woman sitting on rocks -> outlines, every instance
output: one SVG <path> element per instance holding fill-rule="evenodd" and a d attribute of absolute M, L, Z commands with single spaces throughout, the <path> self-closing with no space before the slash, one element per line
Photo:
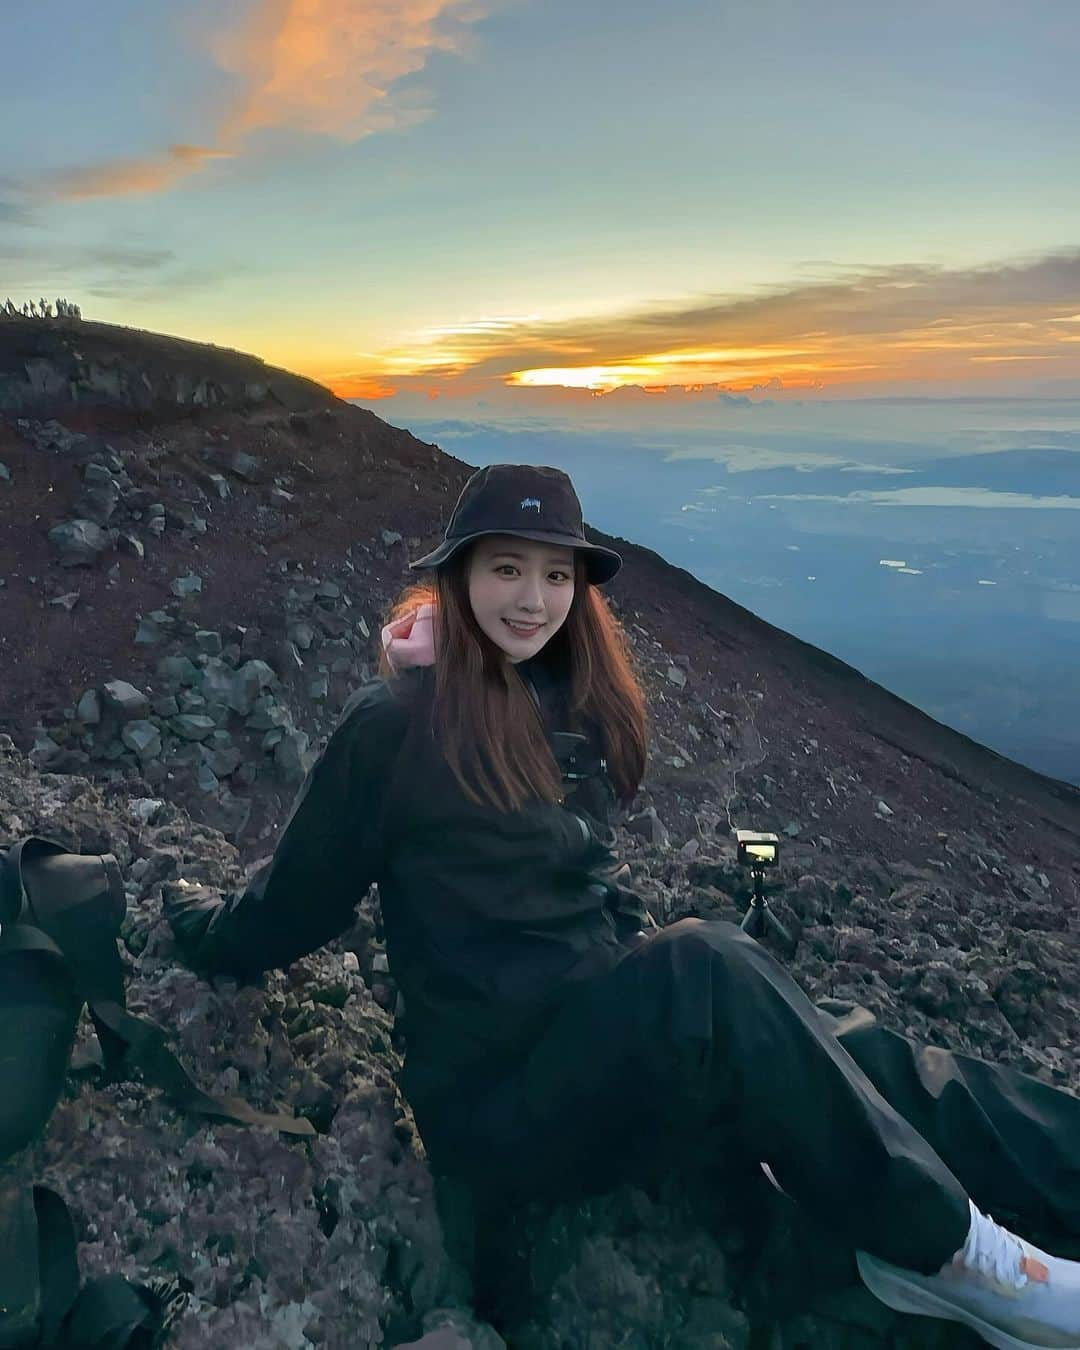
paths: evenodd
<path fill-rule="evenodd" d="M 624 634 L 599 590 L 622 566 L 619 554 L 585 540 L 580 503 L 568 475 L 554 468 L 501 464 L 477 470 L 462 491 L 440 546 L 410 566 L 433 573 L 434 585 L 407 587 L 383 632 L 382 673 L 354 693 L 297 798 L 274 855 L 241 895 L 176 902 L 169 913 L 176 935 L 194 964 L 243 977 L 290 963 L 346 930 L 365 888 L 378 881 L 391 972 L 403 993 L 406 1057 L 402 1080 L 435 1173 L 458 1177 L 505 1203 L 600 1192 L 630 1177 L 670 1119 L 726 1120 L 789 1196 L 855 1250 L 862 1281 L 890 1307 L 965 1323 L 997 1347 L 1080 1347 L 1080 1264 L 1053 1256 L 998 1224 L 974 1202 L 1054 1221 L 1080 1235 L 1080 1099 L 1025 1075 L 944 1050 L 925 1050 L 894 1033 L 840 1036 L 764 948 L 730 922 L 685 919 L 658 930 L 612 852 L 612 811 L 633 801 L 646 765 L 646 709 Z"/>

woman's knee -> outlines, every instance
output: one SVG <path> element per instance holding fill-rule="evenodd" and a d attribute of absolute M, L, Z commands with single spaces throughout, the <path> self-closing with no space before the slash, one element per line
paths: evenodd
<path fill-rule="evenodd" d="M 627 965 L 640 961 L 637 977 L 629 968 L 625 973 L 643 998 L 643 1018 L 655 1020 L 654 1009 L 672 1007 L 680 1027 L 692 1022 L 699 1037 L 711 1040 L 710 1025 L 716 998 L 729 998 L 733 991 L 757 980 L 759 973 L 752 958 L 752 950 L 756 945 L 735 925 L 727 921 L 687 918 L 668 926 L 649 940 Z"/>
<path fill-rule="evenodd" d="M 738 926 L 728 921 L 687 917 L 665 927 L 650 940 L 650 944 L 660 950 L 674 949 L 692 959 L 698 954 L 709 956 L 716 953 L 738 957 L 755 944 Z"/>

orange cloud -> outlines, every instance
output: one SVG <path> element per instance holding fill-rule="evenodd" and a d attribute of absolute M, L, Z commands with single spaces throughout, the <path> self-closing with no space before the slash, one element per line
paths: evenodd
<path fill-rule="evenodd" d="M 487 8 L 468 0 L 262 0 L 237 30 L 212 38 L 211 49 L 221 67 L 241 77 L 246 89 L 221 126 L 225 140 L 241 139 L 254 130 L 270 127 L 284 127 L 354 141 L 372 133 L 410 124 L 428 115 L 427 109 L 392 103 L 391 85 L 423 68 L 432 52 L 460 52 L 468 45 L 467 25 L 487 16 Z"/>
<path fill-rule="evenodd" d="M 430 109 L 400 95 L 393 86 L 404 77 L 422 70 L 432 52 L 466 53 L 471 41 L 469 26 L 488 15 L 492 6 L 483 0 L 259 0 L 235 30 L 209 35 L 204 41 L 220 67 L 237 77 L 240 89 L 219 123 L 212 148 L 176 144 L 160 155 L 109 161 L 53 174 L 44 185 L 45 194 L 63 199 L 143 194 L 167 190 L 212 159 L 239 155 L 251 133 L 272 128 L 331 136 L 351 143 L 375 132 L 400 129 L 429 117 Z"/>
<path fill-rule="evenodd" d="M 208 161 L 231 157 L 229 152 L 206 147 L 178 144 L 169 147 L 162 155 L 112 160 L 84 168 L 62 171 L 51 178 L 52 195 L 69 200 L 154 193 L 171 187 L 179 180 L 205 167 Z"/>
<path fill-rule="evenodd" d="M 553 322 L 534 316 L 511 320 L 483 319 L 425 330 L 400 347 L 379 353 L 363 374 L 392 374 L 396 382 L 460 384 L 465 378 L 533 388 L 548 386 L 606 391 L 622 387 L 718 387 L 740 393 L 777 379 L 788 389 L 950 379 L 991 379 L 1002 364 L 1039 363 L 1048 375 L 1077 377 L 1080 367 L 1067 325 L 1075 323 L 1080 299 L 1080 250 L 1027 262 L 954 270 L 914 264 L 872 269 L 839 280 L 783 287 L 743 298 L 710 299 Z"/>

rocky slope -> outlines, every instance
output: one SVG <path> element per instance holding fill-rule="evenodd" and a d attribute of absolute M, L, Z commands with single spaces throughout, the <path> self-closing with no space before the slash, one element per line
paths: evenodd
<path fill-rule="evenodd" d="M 383 610 L 407 577 L 406 560 L 435 544 L 470 467 L 311 384 L 234 353 L 101 325 L 12 320 L 0 324 L 0 718 L 0 840 L 44 832 L 83 852 L 113 851 L 126 877 L 132 1006 L 174 1029 L 176 1044 L 205 1085 L 304 1110 L 320 1130 L 313 1143 L 185 1118 L 140 1084 L 101 1084 L 88 1053 L 32 1160 L 72 1200 L 86 1270 L 177 1271 L 192 1283 L 189 1312 L 173 1338 L 180 1346 L 399 1346 L 428 1333 L 424 1348 L 563 1347 L 953 1346 L 975 1342 L 930 1320 L 897 1318 L 854 1284 L 854 1269 L 761 1177 L 730 1178 L 711 1149 L 669 1146 L 679 1165 L 650 1188 L 627 1187 L 578 1207 L 532 1208 L 489 1244 L 498 1253 L 475 1292 L 459 1236 L 440 1225 L 421 1143 L 396 1085 L 395 993 L 381 946 L 377 892 L 365 898 L 354 930 L 323 952 L 251 988 L 201 982 L 178 963 L 161 912 L 162 889 L 181 879 L 232 889 L 269 852 L 297 787 L 349 691 L 372 671 Z M 749 896 L 734 860 L 733 826 L 774 830 L 784 839 L 783 868 L 770 879 L 771 903 L 799 937 L 789 968 L 808 994 L 858 1002 L 917 1039 L 973 1052 L 1080 1091 L 1080 985 L 1076 972 L 1080 859 L 1080 790 L 1031 772 L 939 724 L 832 657 L 775 629 L 647 550 L 590 529 L 590 538 L 620 550 L 626 566 L 607 591 L 631 638 L 653 721 L 647 782 L 619 831 L 623 854 L 660 924 L 688 915 L 740 918 Z M 478 1293 L 499 1331 L 476 1320 Z"/>

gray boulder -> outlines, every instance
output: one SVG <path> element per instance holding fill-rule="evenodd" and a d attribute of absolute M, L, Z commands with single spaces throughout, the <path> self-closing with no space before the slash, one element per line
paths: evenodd
<path fill-rule="evenodd" d="M 285 733 L 274 747 L 274 758 L 275 764 L 287 782 L 299 781 L 307 772 L 309 765 L 307 754 L 309 742 L 309 737 L 304 731 L 292 730 Z"/>
<path fill-rule="evenodd" d="M 48 531 L 49 542 L 58 550 L 60 565 L 64 567 L 93 566 L 100 555 L 112 547 L 112 540 L 106 531 L 95 521 L 87 519 L 77 519 L 63 522 Z"/>
<path fill-rule="evenodd" d="M 27 756 L 28 761 L 37 769 L 43 770 L 48 768 L 62 753 L 62 747 L 47 733 L 43 727 L 39 726 L 35 729 L 35 739 L 33 747 Z"/>
<path fill-rule="evenodd" d="M 200 629 L 195 632 L 195 645 L 199 651 L 215 657 L 220 656 L 222 651 L 222 639 L 219 633 L 209 630 Z"/>
<path fill-rule="evenodd" d="M 126 681 L 114 680 L 106 683 L 103 687 L 103 697 L 106 708 L 116 714 L 125 721 L 144 716 L 150 709 L 150 701 L 147 695 Z"/>
<path fill-rule="evenodd" d="M 144 825 L 148 825 L 156 822 L 166 804 L 164 800 L 159 798 L 128 798 L 128 810 L 132 818 Z M 133 865 L 130 873 L 135 876 L 135 866 Z"/>
<path fill-rule="evenodd" d="M 145 617 L 139 619 L 138 626 L 135 634 L 134 641 L 137 645 L 154 645 L 161 641 L 165 635 L 161 627 L 151 618 Z"/>
<path fill-rule="evenodd" d="M 80 516 L 93 521 L 102 526 L 106 526 L 114 513 L 120 497 L 119 487 L 109 471 L 101 466 L 91 464 L 87 466 L 84 484 L 74 501 L 73 506 Z"/>
<path fill-rule="evenodd" d="M 248 661 L 234 673 L 231 695 L 228 701 L 229 706 L 236 712 L 245 717 L 252 712 L 256 700 L 264 689 L 275 684 L 276 677 L 271 667 L 264 661 L 257 659 Z"/>
<path fill-rule="evenodd" d="M 126 724 L 121 731 L 121 740 L 125 746 L 135 752 L 142 761 L 160 756 L 162 747 L 159 729 L 149 720 L 136 720 Z"/>
<path fill-rule="evenodd" d="M 212 719 L 204 715 L 181 713 L 170 719 L 170 726 L 179 736 L 188 741 L 202 741 L 215 730 L 215 724 Z"/>
<path fill-rule="evenodd" d="M 224 465 L 229 471 L 237 477 L 255 485 L 262 481 L 264 476 L 260 463 L 256 458 L 242 451 L 234 451 Z"/>
<path fill-rule="evenodd" d="M 200 677 L 199 669 L 186 657 L 165 657 L 158 663 L 157 672 L 160 677 L 169 684 L 188 687 L 197 685 Z"/>
<path fill-rule="evenodd" d="M 310 624 L 301 621 L 288 626 L 287 637 L 298 648 L 302 651 L 307 651 L 313 645 L 315 634 Z"/>
<path fill-rule="evenodd" d="M 207 750 L 204 762 L 209 766 L 218 778 L 228 777 L 236 771 L 242 761 L 243 757 L 240 751 L 234 747 Z"/>
<path fill-rule="evenodd" d="M 251 714 L 247 717 L 245 725 L 252 730 L 269 731 L 292 728 L 292 716 L 290 710 L 284 705 L 276 703 L 271 697 L 265 696 L 258 701 Z"/>
<path fill-rule="evenodd" d="M 101 698 L 97 690 L 92 688 L 85 691 L 78 702 L 76 709 L 76 718 L 86 726 L 96 725 L 100 723 L 102 716 Z"/>
<path fill-rule="evenodd" d="M 658 816 L 654 806 L 649 805 L 643 812 L 627 820 L 626 827 L 629 832 L 643 839 L 648 843 L 663 849 L 670 847 L 670 837 L 662 820 Z"/>
<path fill-rule="evenodd" d="M 208 702 L 220 702 L 229 704 L 232 699 L 236 674 L 224 661 L 215 656 L 211 656 L 202 669 L 198 687 L 200 692 Z"/>
<path fill-rule="evenodd" d="M 177 577 L 171 582 L 170 589 L 173 595 L 183 598 L 202 592 L 202 578 L 196 574 L 189 574 L 182 577 Z"/>

